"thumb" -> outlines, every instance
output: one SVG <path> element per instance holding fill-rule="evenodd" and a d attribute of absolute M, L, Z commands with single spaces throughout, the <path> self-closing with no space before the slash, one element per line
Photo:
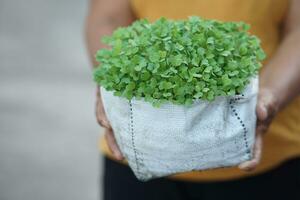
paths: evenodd
<path fill-rule="evenodd" d="M 262 100 L 258 100 L 257 107 L 256 106 L 256 111 L 257 117 L 259 121 L 263 121 L 267 119 L 268 113 L 268 112 L 265 102 Z"/>
<path fill-rule="evenodd" d="M 103 127 L 104 127 L 108 129 L 112 129 L 112 128 L 108 120 L 106 118 L 102 120 L 102 123 Z"/>

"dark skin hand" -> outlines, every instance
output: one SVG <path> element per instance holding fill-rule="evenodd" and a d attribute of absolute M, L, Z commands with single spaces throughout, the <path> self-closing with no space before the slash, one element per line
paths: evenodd
<path fill-rule="evenodd" d="M 269 61 L 260 73 L 260 82 L 256 110 L 257 118 L 256 139 L 255 139 L 253 159 L 245 162 L 239 165 L 240 169 L 246 171 L 254 170 L 260 162 L 261 158 L 263 141 L 263 135 L 267 130 L 276 114 L 300 94 L 300 16 L 300 0 L 291 0 L 290 9 L 286 18 L 284 26 L 284 35 L 281 43 L 276 53 Z M 112 33 L 114 29 L 120 26 L 126 26 L 135 20 L 135 18 L 130 8 L 129 0 L 91 0 L 89 13 L 87 17 L 86 26 L 86 30 L 87 46 L 94 66 L 98 65 L 93 56 L 99 48 L 105 48 L 107 47 L 99 42 L 99 38 Z M 112 129 L 104 111 L 99 88 L 96 88 L 96 115 L 98 123 L 105 129 L 104 133 L 108 145 L 114 156 L 118 160 L 122 160 L 123 156 L 116 142 Z"/>
<path fill-rule="evenodd" d="M 300 94 L 300 16 L 300 0 L 292 0 L 291 3 L 289 12 L 284 25 L 284 35 L 281 43 L 277 51 L 260 73 L 260 81 L 258 99 L 256 109 L 257 118 L 256 139 L 254 146 L 254 156 L 252 160 L 243 163 L 239 165 L 239 168 L 243 170 L 250 171 L 255 169 L 261 160 L 263 135 L 267 130 L 276 114 Z"/>

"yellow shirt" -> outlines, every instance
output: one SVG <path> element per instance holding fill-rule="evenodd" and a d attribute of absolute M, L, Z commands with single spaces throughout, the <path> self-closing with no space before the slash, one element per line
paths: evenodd
<path fill-rule="evenodd" d="M 280 42 L 280 37 L 281 25 L 287 12 L 289 4 L 289 0 L 132 0 L 132 8 L 138 18 L 147 18 L 151 21 L 155 20 L 163 16 L 167 18 L 176 19 L 183 19 L 189 16 L 194 15 L 209 19 L 216 19 L 224 21 L 243 21 L 249 23 L 251 26 L 250 32 L 256 35 L 261 39 L 262 45 L 268 56 L 269 59 L 276 50 Z M 277 166 L 285 160 L 295 157 L 300 156 L 300 98 L 297 98 L 288 106 L 277 115 L 265 136 L 263 154 L 261 163 L 257 169 L 250 173 L 243 172 L 235 167 L 195 172 L 191 172 L 174 175 L 169 178 L 194 181 L 208 181 L 227 180 L 254 175 L 267 171 Z M 105 142 L 102 137 L 101 144 L 101 149 L 106 155 L 111 156 Z"/>

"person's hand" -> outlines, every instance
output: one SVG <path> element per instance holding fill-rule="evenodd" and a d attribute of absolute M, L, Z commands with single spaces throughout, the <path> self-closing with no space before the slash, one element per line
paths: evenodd
<path fill-rule="evenodd" d="M 112 153 L 117 160 L 122 160 L 123 158 L 123 156 L 116 142 L 115 136 L 114 135 L 113 130 L 106 116 L 102 101 L 101 96 L 101 94 L 99 89 L 97 86 L 96 95 L 96 116 L 98 124 L 104 128 L 104 135 L 107 142 L 109 148 Z"/>
<path fill-rule="evenodd" d="M 261 88 L 259 91 L 256 108 L 257 121 L 256 132 L 256 136 L 254 145 L 253 150 L 253 157 L 251 160 L 243 162 L 239 166 L 240 169 L 246 171 L 251 171 L 255 169 L 260 162 L 261 158 L 262 151 L 263 145 L 263 135 L 267 130 L 272 120 L 278 111 L 278 102 L 276 97 L 274 93 L 269 89 Z"/>

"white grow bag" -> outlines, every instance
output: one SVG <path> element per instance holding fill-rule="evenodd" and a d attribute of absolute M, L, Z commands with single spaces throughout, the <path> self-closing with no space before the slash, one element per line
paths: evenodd
<path fill-rule="evenodd" d="M 258 88 L 258 77 L 252 79 L 242 94 L 240 95 L 225 97 L 218 97 L 212 102 L 197 100 L 190 106 L 168 104 L 164 104 L 157 108 L 153 107 L 150 103 L 140 100 L 133 99 L 129 102 L 127 99 L 115 96 L 101 87 L 101 91 L 104 107 L 107 117 L 111 124 L 118 144 L 122 152 L 136 176 L 140 180 L 144 181 L 158 177 L 168 176 L 175 173 L 224 167 L 233 166 L 252 158 L 252 151 L 255 135 L 256 117 L 255 110 Z"/>

